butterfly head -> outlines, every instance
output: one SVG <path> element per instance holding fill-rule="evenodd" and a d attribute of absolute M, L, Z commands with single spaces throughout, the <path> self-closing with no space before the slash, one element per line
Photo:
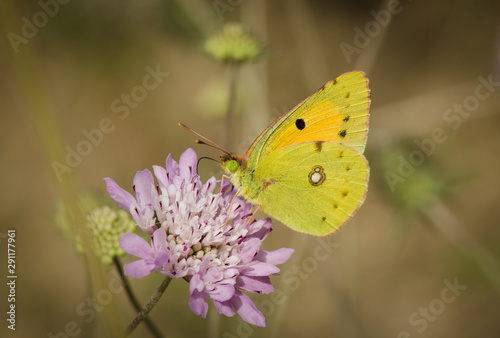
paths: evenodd
<path fill-rule="evenodd" d="M 237 172 L 246 167 L 246 165 L 248 157 L 247 155 L 233 154 L 226 154 L 220 157 L 220 161 L 221 165 L 226 172 L 226 173 L 231 175 L 232 174 Z"/>
<path fill-rule="evenodd" d="M 232 183 L 237 186 L 241 186 L 241 181 L 243 174 L 243 172 L 246 167 L 247 162 L 248 158 L 248 155 L 232 154 L 226 154 L 220 157 L 220 163 L 222 167 L 228 176 L 230 176 Z"/>

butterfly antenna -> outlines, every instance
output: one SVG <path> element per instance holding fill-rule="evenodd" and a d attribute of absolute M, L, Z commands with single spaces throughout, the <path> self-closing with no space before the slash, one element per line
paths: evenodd
<path fill-rule="evenodd" d="M 206 145 L 213 148 L 217 149 L 223 152 L 228 155 L 230 155 L 230 153 L 220 146 L 219 145 L 200 134 L 196 132 L 190 128 L 181 123 L 178 124 L 178 125 L 183 128 L 193 133 L 202 139 L 204 140 L 196 140 L 196 143 Z"/>
<path fill-rule="evenodd" d="M 214 161 L 218 163 L 218 161 L 210 157 L 207 157 L 203 156 L 199 158 L 197 164 L 197 175 L 198 173 L 199 163 L 200 163 L 202 159 L 206 159 Z"/>

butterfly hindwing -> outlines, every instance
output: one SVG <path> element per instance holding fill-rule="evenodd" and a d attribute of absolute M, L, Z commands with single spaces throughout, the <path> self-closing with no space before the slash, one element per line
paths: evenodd
<path fill-rule="evenodd" d="M 262 159 L 255 171 L 254 180 L 264 187 L 258 197 L 258 201 L 265 212 L 297 231 L 319 236 L 329 235 L 345 223 L 354 213 L 365 199 L 369 169 L 365 157 L 352 148 L 329 142 L 321 142 L 317 141 L 294 144 L 277 149 Z"/>

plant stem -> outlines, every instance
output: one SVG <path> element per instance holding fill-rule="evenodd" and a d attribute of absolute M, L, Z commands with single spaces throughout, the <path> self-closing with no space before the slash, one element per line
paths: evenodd
<path fill-rule="evenodd" d="M 138 312 L 142 311 L 140 305 L 131 289 L 127 279 L 123 272 L 122 265 L 118 257 L 114 255 L 113 261 L 115 266 L 118 271 L 125 289 L 127 295 L 134 308 Z M 159 338 L 164 337 L 158 329 L 150 319 L 148 316 L 144 320 L 148 328 L 151 332 L 153 336 Z"/>
<path fill-rule="evenodd" d="M 229 62 L 228 65 L 229 90 L 228 97 L 228 101 L 226 115 L 226 148 L 230 147 L 233 141 L 232 136 L 234 133 L 234 122 L 236 94 L 237 73 L 238 67 L 237 63 L 233 62 Z"/>
<path fill-rule="evenodd" d="M 143 308 L 137 315 L 134 320 L 130 323 L 125 332 L 126 336 L 130 335 L 132 333 L 142 320 L 144 320 L 148 314 L 156 304 L 168 286 L 172 279 L 170 276 L 166 276 L 166 277 L 147 303 Z"/>

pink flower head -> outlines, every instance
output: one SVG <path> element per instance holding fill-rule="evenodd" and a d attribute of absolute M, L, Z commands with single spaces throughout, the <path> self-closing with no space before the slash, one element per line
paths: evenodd
<path fill-rule="evenodd" d="M 151 173 L 147 170 L 137 173 L 134 181 L 136 198 L 122 189 L 111 179 L 107 177 L 106 182 L 110 195 L 124 209 L 130 211 L 140 228 L 148 234 L 153 236 L 151 246 L 138 236 L 130 234 L 121 236 L 120 245 L 123 250 L 142 259 L 125 266 L 125 275 L 141 278 L 154 271 L 161 270 L 162 273 L 175 278 L 183 278 L 189 282 L 190 299 L 189 304 L 194 313 L 205 318 L 208 310 L 207 298 L 212 299 L 218 312 L 227 316 L 233 316 L 236 311 L 245 321 L 258 326 L 265 326 L 265 318 L 248 296 L 241 291 L 267 294 L 274 291 L 269 276 L 280 271 L 276 265 L 286 262 L 292 253 L 292 249 L 284 248 L 273 251 L 260 250 L 261 243 L 272 230 L 272 221 L 268 218 L 247 223 L 252 206 L 239 196 L 235 196 L 235 192 L 229 183 L 224 184 L 220 192 L 213 194 L 218 182 L 212 177 L 204 185 L 196 173 L 197 157 L 193 149 L 188 149 L 181 155 L 179 165 L 168 155 L 165 167 L 153 166 L 159 187 L 155 187 Z"/>

